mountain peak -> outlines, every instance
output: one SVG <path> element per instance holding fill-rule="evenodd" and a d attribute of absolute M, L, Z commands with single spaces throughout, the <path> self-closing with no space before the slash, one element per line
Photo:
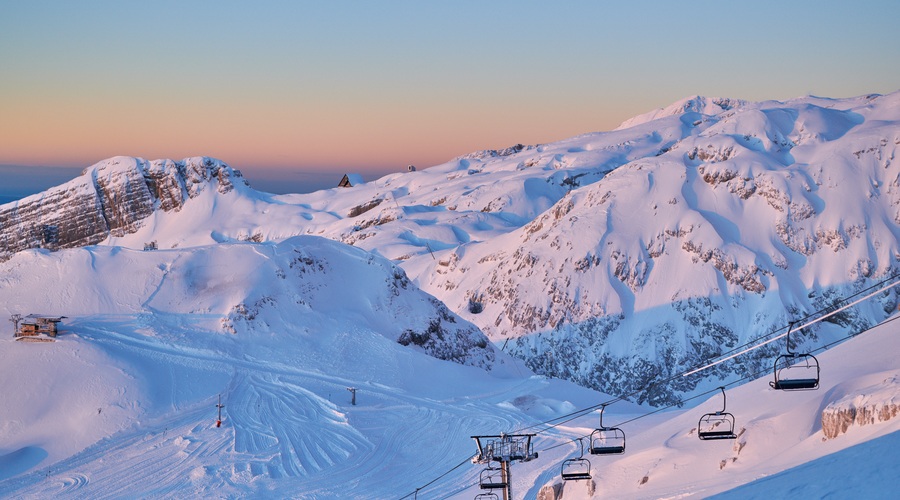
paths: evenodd
<path fill-rule="evenodd" d="M 134 232 L 142 225 L 142 221 L 157 211 L 179 211 L 186 201 L 212 188 L 219 194 L 227 194 L 237 186 L 248 185 L 239 171 L 233 169 L 220 160 L 208 157 L 193 157 L 178 161 L 166 159 L 149 161 L 142 158 L 117 156 L 99 162 L 84 169 L 80 176 L 64 184 L 21 200 L 0 206 L 0 259 L 5 259 L 16 252 L 31 248 L 56 249 L 78 247 L 98 243 L 111 236 L 120 236 Z"/>
<path fill-rule="evenodd" d="M 714 116 L 730 110 L 742 107 L 748 104 L 748 101 L 738 99 L 717 97 L 708 97 L 695 95 L 675 102 L 667 106 L 636 116 L 625 121 L 614 130 L 622 130 L 653 121 L 662 118 L 690 113 L 698 113 L 702 115 Z"/>

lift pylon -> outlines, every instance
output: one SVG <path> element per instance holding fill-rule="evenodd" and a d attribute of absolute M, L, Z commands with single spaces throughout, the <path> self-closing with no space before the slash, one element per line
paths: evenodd
<path fill-rule="evenodd" d="M 516 461 L 526 462 L 538 458 L 538 453 L 533 450 L 533 446 L 531 441 L 535 434 L 501 434 L 494 435 L 471 436 L 476 442 L 478 453 L 472 458 L 472 462 L 478 464 L 488 464 L 488 468 L 483 471 L 480 483 L 482 489 L 503 489 L 503 500 L 512 500 L 510 464 Z M 500 466 L 499 479 L 485 479 L 484 474 L 490 475 L 495 469 L 490 467 L 490 462 L 498 462 Z"/>
<path fill-rule="evenodd" d="M 222 420 L 221 413 L 222 408 L 225 406 L 221 404 L 221 395 L 219 395 L 218 398 L 218 402 L 216 406 L 218 410 L 218 417 L 216 423 L 216 427 L 221 427 Z"/>

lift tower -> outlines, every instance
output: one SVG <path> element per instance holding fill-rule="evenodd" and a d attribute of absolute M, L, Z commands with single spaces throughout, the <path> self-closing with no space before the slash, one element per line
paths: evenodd
<path fill-rule="evenodd" d="M 218 399 L 218 403 L 216 406 L 218 410 L 218 417 L 216 423 L 216 427 L 221 427 L 222 420 L 221 413 L 222 408 L 225 406 L 221 404 L 221 395 L 219 395 Z"/>
<path fill-rule="evenodd" d="M 534 452 L 531 440 L 536 434 L 499 434 L 501 435 L 471 436 L 476 442 L 478 449 L 477 454 L 472 458 L 472 462 L 478 464 L 488 464 L 487 468 L 482 471 L 480 478 L 480 489 L 501 489 L 503 493 L 503 500 L 512 500 L 510 469 L 510 464 L 515 461 L 526 462 L 538 458 L 538 453 Z M 490 466 L 491 462 L 496 462 L 500 464 L 499 470 Z"/>

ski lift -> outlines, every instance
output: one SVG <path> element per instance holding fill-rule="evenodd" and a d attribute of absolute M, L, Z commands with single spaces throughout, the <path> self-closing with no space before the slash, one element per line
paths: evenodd
<path fill-rule="evenodd" d="M 216 427 L 221 427 L 222 420 L 221 413 L 221 409 L 225 407 L 221 403 L 221 395 L 219 395 L 218 398 L 218 402 L 216 406 L 218 410 L 218 417 L 216 423 Z"/>
<path fill-rule="evenodd" d="M 481 493 L 475 496 L 475 500 L 500 500 L 498 496 L 495 493 L 491 492 L 484 492 L 486 493 Z"/>
<path fill-rule="evenodd" d="M 714 413 L 708 413 L 702 416 L 698 423 L 698 437 L 702 440 L 731 439 L 736 439 L 737 437 L 734 433 L 734 425 L 735 421 L 734 416 L 730 413 L 725 412 L 726 402 L 724 387 L 719 387 L 723 396 L 723 409 Z"/>
<path fill-rule="evenodd" d="M 480 488 L 489 490 L 496 489 L 504 489 L 507 485 L 503 477 L 502 468 L 498 467 L 491 467 L 489 463 L 487 468 L 481 471 L 479 479 Z"/>
<path fill-rule="evenodd" d="M 583 457 L 583 453 L 584 449 L 583 445 L 582 438 L 579 438 L 580 452 L 579 457 L 567 459 L 563 461 L 561 469 L 561 477 L 564 481 L 591 480 L 591 462 Z"/>
<path fill-rule="evenodd" d="M 789 391 L 796 390 L 813 390 L 818 389 L 820 369 L 817 359 L 810 353 L 795 353 L 791 351 L 789 336 L 794 323 L 791 322 L 786 336 L 787 342 L 787 353 L 777 357 L 774 366 L 774 380 L 769 383 L 773 389 Z"/>
<path fill-rule="evenodd" d="M 625 434 L 621 429 L 614 427 L 605 427 L 602 421 L 604 409 L 608 405 L 604 404 L 601 408 L 600 415 L 600 427 L 591 433 L 589 450 L 590 454 L 595 455 L 622 454 L 625 450 Z"/>

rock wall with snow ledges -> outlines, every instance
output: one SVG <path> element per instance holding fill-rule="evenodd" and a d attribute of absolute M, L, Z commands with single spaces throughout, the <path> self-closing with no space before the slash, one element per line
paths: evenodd
<path fill-rule="evenodd" d="M 900 374 L 892 374 L 879 383 L 845 395 L 831 402 L 822 410 L 821 417 L 822 431 L 827 439 L 834 439 L 847 432 L 851 427 L 879 424 L 900 416 Z"/>
<path fill-rule="evenodd" d="M 756 337 L 770 333 L 900 270 L 900 164 L 895 159 L 900 149 L 900 94 L 833 102 L 747 103 L 687 122 L 674 115 L 641 123 L 641 127 L 677 126 L 682 136 L 661 155 L 629 162 L 595 183 L 575 189 L 538 217 L 500 239 L 458 249 L 428 278 L 425 287 L 482 328 L 494 341 L 514 340 L 508 349 L 540 373 L 567 378 L 608 393 L 623 394 L 668 378 Z M 898 302 L 893 290 L 874 302 L 847 312 L 848 316 L 797 334 L 797 341 L 811 348 L 837 336 L 867 328 L 884 317 Z M 771 346 L 711 371 L 712 376 L 748 375 L 762 369 L 782 346 Z M 677 402 L 678 394 L 696 387 L 697 379 L 678 380 L 637 398 L 657 404 Z M 478 298 L 479 313 L 467 312 L 473 296 Z"/>
<path fill-rule="evenodd" d="M 302 195 L 272 196 L 255 192 L 216 203 L 197 195 L 190 210 L 177 211 L 181 203 L 209 183 L 228 189 L 230 177 L 162 162 L 116 181 L 122 196 L 108 197 L 74 191 L 65 196 L 95 200 L 77 213 L 67 212 L 66 223 L 77 220 L 81 237 L 71 244 L 85 244 L 110 233 L 107 243 L 140 248 L 145 241 L 158 241 L 161 249 L 240 240 L 277 241 L 301 234 L 314 234 L 360 247 L 400 263 L 411 280 L 545 375 L 564 377 L 607 392 L 626 393 L 775 330 L 900 271 L 900 164 L 900 93 L 843 99 L 807 97 L 785 102 L 754 102 L 694 97 L 636 119 L 611 132 L 595 132 L 552 143 L 478 152 L 426 169 L 383 177 L 351 189 L 333 189 Z M 799 347 L 812 348 L 878 322 L 897 302 L 896 292 L 889 293 L 795 336 Z M 711 379 L 760 371 L 783 346 L 772 345 L 707 372 Z M 671 403 L 698 382 L 690 378 L 637 399 Z M 54 236 L 52 222 L 16 234 L 3 231 L 5 246 Z M 426 342 L 425 330 L 440 340 L 439 330 L 427 326 L 404 337 L 412 345 Z M 23 206 L 19 209 L 57 218 L 46 205 Z M 106 230 L 107 213 L 111 213 L 121 229 Z M 140 218 L 150 204 L 157 207 L 153 217 Z M 119 212 L 107 207 L 113 203 L 125 203 Z M 61 222 L 55 231 L 68 234 Z"/>
<path fill-rule="evenodd" d="M 139 158 L 115 157 L 86 168 L 80 176 L 67 183 L 39 194 L 0 206 L 0 260 L 4 260 L 17 252 L 32 248 L 46 248 L 52 250 L 81 247 L 101 242 L 112 236 L 121 236 L 135 232 L 149 216 L 158 210 L 167 212 L 180 210 L 185 202 L 207 189 L 213 189 L 222 194 L 229 193 L 236 183 L 245 184 L 240 172 L 232 169 L 221 161 L 205 157 L 188 158 L 179 162 L 168 160 L 147 161 Z"/>

